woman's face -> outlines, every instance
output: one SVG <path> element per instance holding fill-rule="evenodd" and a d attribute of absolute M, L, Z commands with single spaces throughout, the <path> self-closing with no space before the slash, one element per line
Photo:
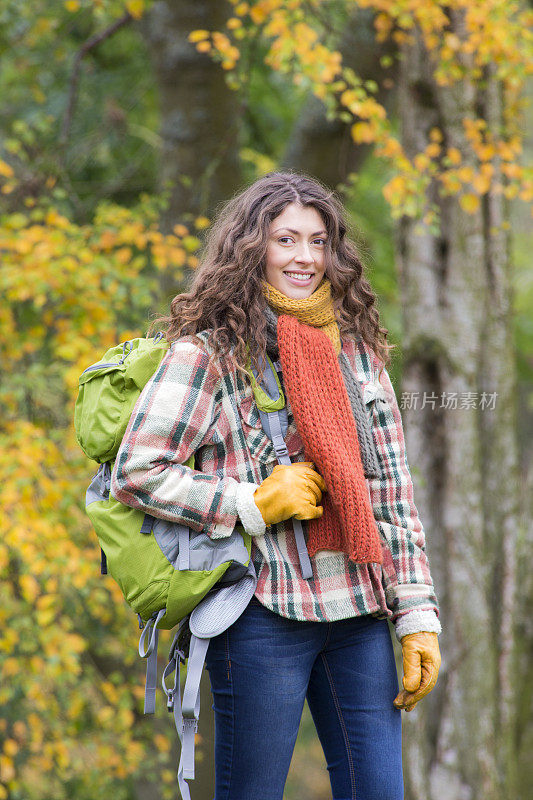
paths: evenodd
<path fill-rule="evenodd" d="M 303 207 L 295 203 L 290 203 L 270 225 L 266 257 L 265 278 L 268 283 L 291 299 L 305 299 L 313 293 L 321 282 L 325 272 L 325 251 L 327 236 L 324 222 L 319 212 L 312 206 Z"/>

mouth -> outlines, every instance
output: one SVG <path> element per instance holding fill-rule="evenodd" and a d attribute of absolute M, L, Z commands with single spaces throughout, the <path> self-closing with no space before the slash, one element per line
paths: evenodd
<path fill-rule="evenodd" d="M 314 273 L 307 272 L 295 270 L 285 271 L 283 273 L 284 275 L 290 283 L 296 286 L 309 286 L 315 276 Z"/>

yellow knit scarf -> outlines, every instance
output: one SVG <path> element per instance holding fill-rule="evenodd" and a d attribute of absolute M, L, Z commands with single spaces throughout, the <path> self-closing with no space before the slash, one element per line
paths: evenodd
<path fill-rule="evenodd" d="M 262 281 L 263 292 L 270 306 L 280 314 L 288 314 L 294 316 L 302 323 L 319 328 L 326 334 L 331 341 L 337 356 L 341 350 L 341 344 L 339 328 L 335 318 L 331 290 L 331 284 L 329 280 L 324 278 L 316 290 L 310 297 L 302 299 L 291 299 L 276 289 L 266 281 Z"/>

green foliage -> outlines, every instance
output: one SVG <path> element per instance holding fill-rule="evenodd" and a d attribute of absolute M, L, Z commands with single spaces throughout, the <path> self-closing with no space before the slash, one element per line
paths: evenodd
<path fill-rule="evenodd" d="M 151 71 L 146 69 L 149 53 L 133 19 L 111 36 L 87 52 L 82 59 L 75 104 L 66 140 L 61 141 L 76 55 L 91 36 L 104 31 L 132 5 L 123 0 L 63 3 L 41 0 L 28 4 L 7 0 L 0 11 L 0 50 L 4 55 L 0 81 L 0 130 L 3 141 L 0 157 L 15 166 L 20 182 L 11 194 L 3 196 L 4 209 L 15 210 L 25 198 L 38 196 L 57 185 L 65 195 L 54 198 L 66 214 L 74 213 L 79 222 L 89 221 L 100 199 L 109 198 L 129 206 L 141 191 L 153 192 L 156 187 L 159 141 L 157 95 Z"/>
<path fill-rule="evenodd" d="M 80 798 L 86 800 L 111 792 L 118 798 L 129 798 L 133 778 L 168 749 L 165 739 L 145 754 L 149 728 L 138 721 L 143 670 L 136 657 L 135 622 L 115 582 L 100 577 L 97 543 L 83 508 L 85 491 L 96 465 L 83 457 L 75 441 L 72 421 L 78 374 L 117 341 L 144 334 L 161 273 L 170 271 L 178 282 L 184 268 L 194 266 L 197 241 L 182 225 L 165 237 L 156 228 L 162 202 L 145 196 L 130 210 L 109 202 L 98 204 L 92 224 L 79 226 L 57 212 L 48 202 L 0 218 L 0 248 L 3 254 L 0 275 L 0 293 L 6 301 L 0 308 L 0 358 L 3 366 L 0 384 L 0 504 L 3 524 L 0 545 L 0 578 L 3 588 L 0 660 L 2 718 L 0 722 L 0 799 L 33 800 Z M 164 772 L 170 790 L 175 778 L 169 769 Z"/>

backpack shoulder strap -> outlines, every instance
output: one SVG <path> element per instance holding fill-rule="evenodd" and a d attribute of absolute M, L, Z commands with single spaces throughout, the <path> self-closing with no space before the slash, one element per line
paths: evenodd
<path fill-rule="evenodd" d="M 279 361 L 272 363 L 267 355 L 266 363 L 263 367 L 264 377 L 261 386 L 263 393 L 267 395 L 272 404 L 268 410 L 258 407 L 263 429 L 272 442 L 279 463 L 288 465 L 292 463 L 285 441 L 288 425 L 287 410 L 281 387 L 277 373 L 277 369 L 282 369 Z M 308 553 L 302 522 L 293 517 L 292 522 L 302 575 L 305 580 L 313 577 L 312 568 Z M 274 408 L 273 405 L 279 405 L 280 398 L 283 398 L 283 406 Z M 253 369 L 255 380 L 259 372 Z M 254 389 L 254 393 L 257 403 L 257 396 Z"/>

